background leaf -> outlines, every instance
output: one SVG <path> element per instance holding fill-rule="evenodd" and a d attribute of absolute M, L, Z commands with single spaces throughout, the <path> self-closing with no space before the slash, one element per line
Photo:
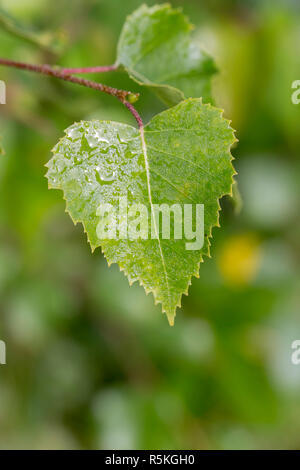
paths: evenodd
<path fill-rule="evenodd" d="M 219 198 L 226 194 L 231 194 L 232 179 L 234 172 L 231 162 L 230 146 L 235 142 L 233 131 L 218 109 L 202 104 L 201 99 L 189 99 L 153 118 L 143 132 L 131 126 L 114 122 L 94 121 L 77 123 L 66 130 L 66 135 L 54 149 L 54 156 L 49 163 L 48 179 L 50 187 L 62 189 L 67 203 L 67 210 L 75 223 L 82 222 L 93 250 L 100 245 L 109 264 L 116 262 L 128 277 L 130 283 L 138 281 L 143 285 L 147 293 L 152 291 L 156 302 L 162 303 L 162 309 L 168 315 L 169 323 L 173 324 L 176 308 L 181 305 L 182 293 L 187 294 L 192 276 L 198 276 L 202 254 L 209 254 L 209 239 L 213 226 L 218 225 Z M 205 216 L 205 242 L 202 250 L 186 250 L 186 240 L 162 239 L 160 234 L 159 239 L 117 240 L 99 240 L 96 231 L 99 218 L 96 213 L 100 203 L 108 203 L 117 208 L 120 197 L 127 197 L 128 204 L 141 203 L 147 207 L 149 219 L 153 209 L 153 204 L 204 204 Z"/>
<path fill-rule="evenodd" d="M 217 70 L 213 60 L 210 56 L 200 49 L 198 42 L 191 37 L 192 26 L 179 9 L 174 9 L 168 4 L 155 6 L 150 8 L 144 5 L 127 18 L 121 34 L 118 46 L 117 63 L 125 68 L 132 78 L 140 84 L 147 86 L 154 90 L 166 104 L 173 105 L 187 97 L 203 97 L 204 102 L 211 102 L 211 77 Z"/>
<path fill-rule="evenodd" d="M 64 44 L 65 40 L 61 34 L 44 31 L 45 32 L 35 32 L 30 30 L 21 24 L 14 18 L 1 8 L 0 9 L 0 28 L 4 30 L 13 36 L 21 40 L 37 47 L 41 50 L 51 55 L 55 55 L 61 52 L 62 48 Z"/>

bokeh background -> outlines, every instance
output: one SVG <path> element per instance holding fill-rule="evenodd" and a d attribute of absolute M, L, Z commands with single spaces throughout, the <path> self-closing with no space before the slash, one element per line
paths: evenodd
<path fill-rule="evenodd" d="M 300 107 L 291 103 L 291 83 L 300 78 L 300 5 L 298 0 L 197 0 L 173 1 L 171 5 L 183 7 L 196 26 L 194 35 L 216 59 L 220 72 L 214 81 L 215 99 L 231 120 L 240 142 L 233 151 L 243 203 L 240 214 L 229 198 L 222 201 L 221 229 L 215 229 L 211 257 L 202 265 L 200 279 L 195 279 L 172 328 L 148 295 L 137 285 L 131 287 L 116 265 L 109 269 L 99 250 L 92 255 L 81 226 L 74 227 L 66 212 L 60 192 L 47 189 L 44 164 L 50 159 L 50 150 L 70 124 L 79 119 L 111 119 L 134 124 L 131 116 L 117 100 L 97 92 L 32 74 L 1 68 L 0 78 L 7 82 L 7 104 L 0 107 L 0 129 L 7 154 L 0 158 L 0 338 L 7 344 L 7 365 L 0 365 L 0 448 L 103 449 L 300 449 L 300 367 L 291 363 L 291 341 L 300 338 L 299 212 L 300 150 Z M 36 63 L 56 63 L 66 66 L 108 65 L 114 62 L 117 39 L 125 17 L 143 2 L 136 0 L 39 0 L 1 0 L 0 6 L 24 27 L 41 32 L 40 39 L 54 48 L 54 53 L 22 39 L 22 35 L 0 28 L 0 56 Z M 90 77 L 112 85 L 143 92 L 137 107 L 146 121 L 163 107 L 153 96 L 120 73 Z"/>

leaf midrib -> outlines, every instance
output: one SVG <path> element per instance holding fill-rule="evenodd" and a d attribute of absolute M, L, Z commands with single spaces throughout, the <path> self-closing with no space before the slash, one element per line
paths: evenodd
<path fill-rule="evenodd" d="M 150 170 L 147 152 L 147 147 L 144 132 L 144 128 L 140 127 L 139 131 L 141 139 L 144 158 L 147 182 L 148 196 L 152 214 L 156 238 L 158 242 L 159 249 L 163 268 L 167 287 L 169 305 L 169 309 L 171 309 L 171 302 L 170 291 L 167 272 L 166 265 L 160 240 L 159 235 L 157 228 L 155 215 L 152 200 L 151 188 L 150 177 Z"/>

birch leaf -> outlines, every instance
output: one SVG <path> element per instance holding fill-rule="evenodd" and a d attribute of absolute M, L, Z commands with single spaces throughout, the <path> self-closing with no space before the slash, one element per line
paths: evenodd
<path fill-rule="evenodd" d="M 187 294 L 192 276 L 199 276 L 200 263 L 204 254 L 208 255 L 212 228 L 219 225 L 219 199 L 226 194 L 231 194 L 234 172 L 230 147 L 235 141 L 234 133 L 229 124 L 222 116 L 222 111 L 207 104 L 203 104 L 201 99 L 188 99 L 154 117 L 144 128 L 138 129 L 130 125 L 107 121 L 84 121 L 74 124 L 66 130 L 66 134 L 53 149 L 53 157 L 47 165 L 49 187 L 63 190 L 67 211 L 75 223 L 82 222 L 92 250 L 100 246 L 109 264 L 116 263 L 127 276 L 131 284 L 136 281 L 143 285 L 147 293 L 152 291 L 156 303 L 161 303 L 163 312 L 167 314 L 170 324 L 174 322 L 176 307 L 180 306 L 182 294 Z M 100 204 L 109 203 L 120 213 L 120 198 L 127 198 L 128 208 L 135 204 L 142 204 L 147 210 L 150 222 L 156 204 L 179 204 L 181 208 L 186 204 L 204 204 L 204 229 L 205 239 L 203 247 L 198 250 L 186 250 L 186 239 L 174 239 L 173 234 L 175 216 L 171 221 L 171 239 L 163 239 L 159 223 L 154 228 L 159 238 L 135 239 L 99 239 L 97 232 L 99 221 L 98 209 Z M 117 215 L 110 221 L 115 223 Z"/>
<path fill-rule="evenodd" d="M 201 49 L 197 41 L 192 38 L 191 34 L 192 26 L 179 9 L 174 9 L 167 4 L 152 7 L 142 6 L 126 19 L 118 44 L 117 65 L 124 68 L 135 81 L 150 88 L 157 93 L 166 104 L 171 106 L 186 98 L 193 97 L 202 97 L 205 102 L 211 102 L 211 77 L 217 70 L 212 58 Z"/>

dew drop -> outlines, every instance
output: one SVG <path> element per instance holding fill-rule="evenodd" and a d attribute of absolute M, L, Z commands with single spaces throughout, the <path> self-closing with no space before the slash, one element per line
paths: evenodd
<path fill-rule="evenodd" d="M 116 175 L 115 172 L 109 173 L 103 173 L 103 171 L 100 175 L 100 177 L 102 180 L 103 181 L 108 181 L 106 182 L 112 181 L 114 180 Z"/>
<path fill-rule="evenodd" d="M 104 170 L 100 170 L 99 167 L 96 167 L 97 172 L 96 173 L 96 177 L 97 181 L 101 184 L 106 183 L 111 183 L 115 180 L 116 176 L 116 172 L 115 171 L 111 172 L 105 172 Z"/>
<path fill-rule="evenodd" d="M 86 136 L 86 140 L 87 140 L 89 146 L 92 148 L 96 147 L 98 144 L 98 138 L 94 135 L 87 134 Z"/>
<path fill-rule="evenodd" d="M 59 173 L 62 173 L 64 171 L 65 167 L 65 163 L 62 161 L 57 161 L 56 168 Z"/>
<path fill-rule="evenodd" d="M 75 139 L 80 137 L 81 135 L 80 131 L 74 127 L 72 127 L 67 130 L 67 136 L 71 138 L 71 139 Z"/>

